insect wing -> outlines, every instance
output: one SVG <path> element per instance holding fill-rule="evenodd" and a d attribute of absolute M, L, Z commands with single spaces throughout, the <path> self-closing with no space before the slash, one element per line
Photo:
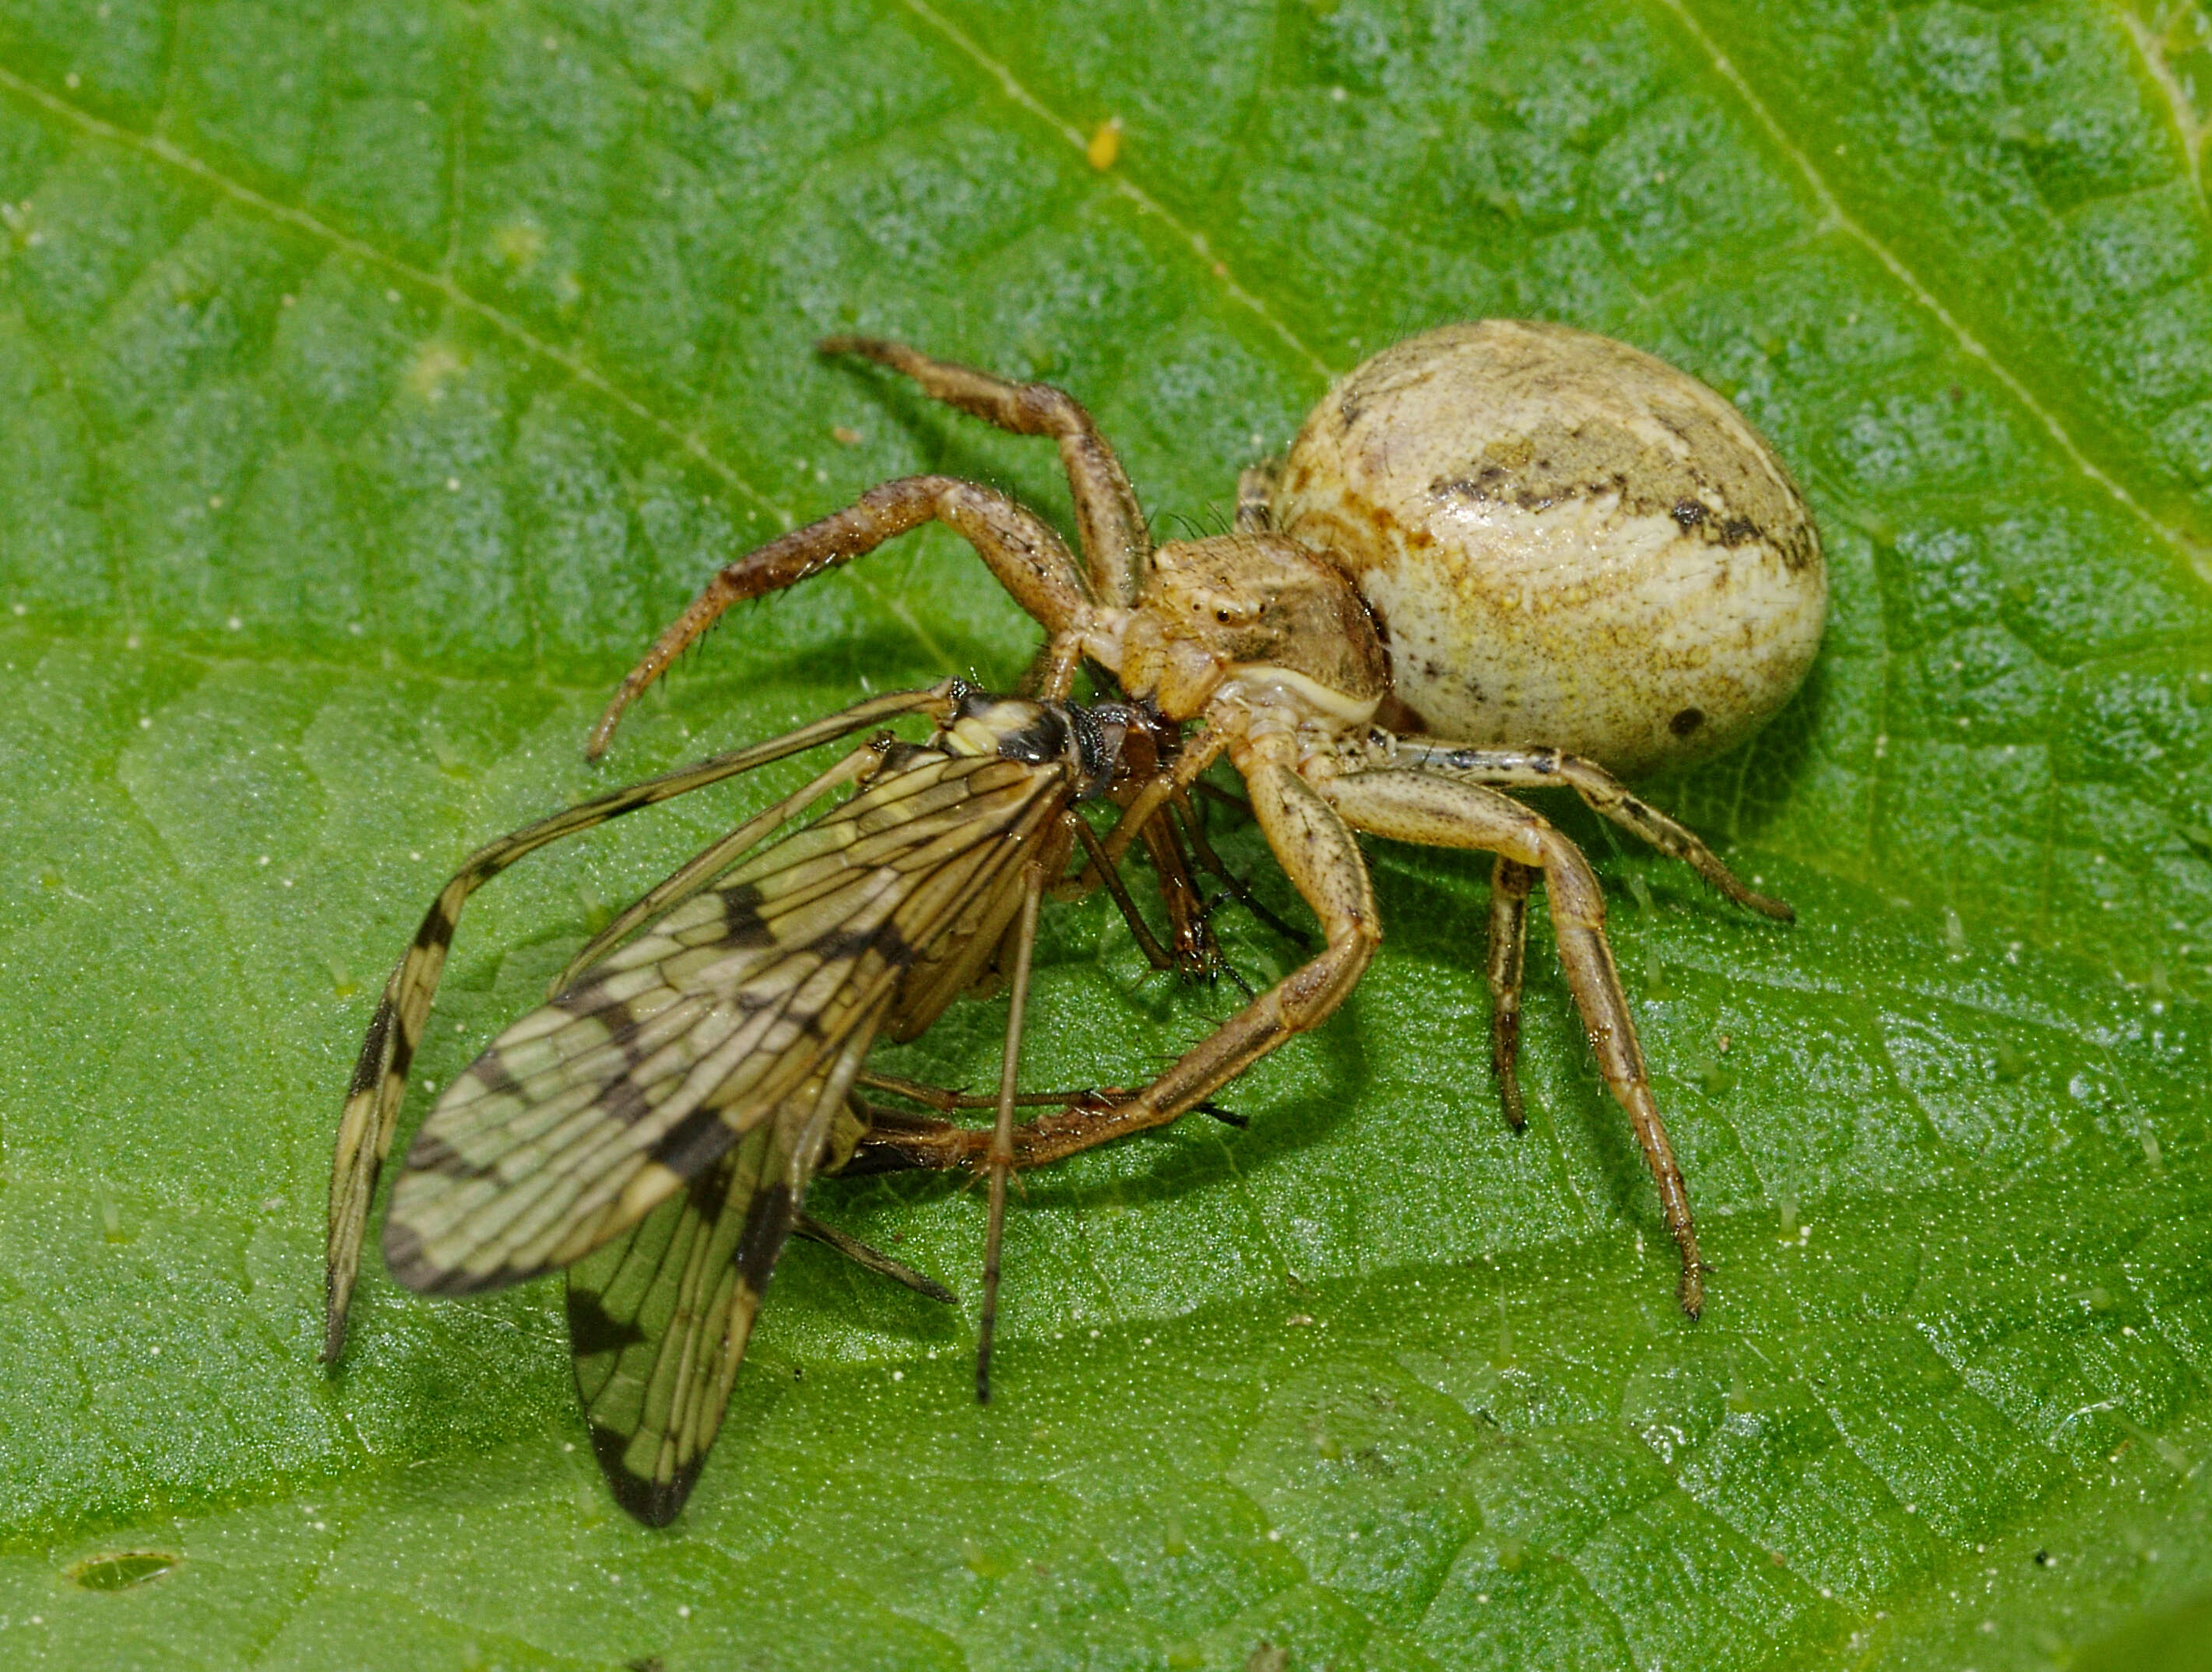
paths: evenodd
<path fill-rule="evenodd" d="M 959 920 L 966 903 L 993 893 L 1065 801 L 1069 775 L 1058 764 L 918 751 L 833 812 L 765 851 L 596 964 L 574 987 L 513 1025 L 446 1091 L 417 1135 L 394 1194 L 384 1240 L 388 1264 L 400 1281 L 425 1292 L 462 1292 L 503 1286 L 571 1262 L 634 1225 L 714 1161 L 855 1042 L 872 1040 L 902 975 Z"/>
<path fill-rule="evenodd" d="M 598 1459 L 618 1503 L 647 1525 L 667 1525 L 687 1499 L 721 1425 L 735 1376 L 770 1277 L 797 1221 L 805 1185 L 822 1152 L 821 1137 L 864 1052 L 854 1049 L 829 1083 L 812 1080 L 681 1189 L 626 1231 L 568 1268 L 567 1304 L 574 1374 Z"/>

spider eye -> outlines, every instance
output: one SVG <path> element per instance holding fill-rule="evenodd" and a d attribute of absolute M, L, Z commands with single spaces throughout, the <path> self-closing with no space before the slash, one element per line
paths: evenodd
<path fill-rule="evenodd" d="M 1232 620 L 1232 612 L 1228 609 L 1224 607 L 1215 610 L 1217 622 L 1222 624 L 1227 624 Z"/>

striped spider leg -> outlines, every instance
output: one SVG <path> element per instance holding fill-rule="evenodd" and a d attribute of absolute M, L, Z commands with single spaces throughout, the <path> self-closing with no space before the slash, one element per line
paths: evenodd
<path fill-rule="evenodd" d="M 1778 921 L 1794 922 L 1796 914 L 1787 903 L 1759 893 L 1744 885 L 1692 831 L 1635 795 L 1597 763 L 1553 750 L 1508 750 L 1476 748 L 1421 736 L 1395 738 L 1378 733 L 1371 745 L 1393 765 L 1493 789 L 1568 787 L 1595 813 L 1691 867 L 1728 899 Z M 1538 872 L 1501 852 L 1494 860 L 1486 975 L 1492 994 L 1492 1068 L 1505 1117 L 1516 1132 L 1526 1126 L 1517 1071 L 1520 1001 L 1526 934 L 1526 907 Z"/>
<path fill-rule="evenodd" d="M 627 707 L 730 608 L 845 563 L 928 521 L 941 521 L 969 543 L 1023 608 L 1048 629 L 1036 694 L 1048 700 L 1068 696 L 1082 653 L 1076 618 L 1088 602 L 1127 607 L 1141 587 L 1154 547 L 1127 474 L 1088 412 L 1066 392 L 1043 384 L 1018 385 L 875 338 L 830 337 L 817 345 L 824 355 L 852 354 L 877 361 L 914 379 L 927 394 L 1012 433 L 1055 438 L 1073 498 L 1084 564 L 1080 567 L 1057 533 L 1036 514 L 996 489 L 951 477 L 924 475 L 884 482 L 844 510 L 788 532 L 724 567 L 627 675 L 590 736 L 587 757 L 602 754 Z"/>

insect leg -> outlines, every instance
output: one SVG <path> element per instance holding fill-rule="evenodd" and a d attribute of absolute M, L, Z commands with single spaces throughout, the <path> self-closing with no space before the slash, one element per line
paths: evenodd
<path fill-rule="evenodd" d="M 1124 740 L 1123 769 L 1109 792 L 1124 815 L 1103 846 L 1084 832 L 1087 863 L 1079 874 L 1054 888 L 1055 898 L 1078 898 L 1101 884 L 1115 891 L 1119 882 L 1111 862 L 1123 852 L 1129 834 L 1120 828 L 1128 818 L 1127 810 L 1141 801 L 1152 811 L 1129 827 L 1142 842 L 1155 875 L 1169 921 L 1168 955 L 1171 962 L 1164 964 L 1147 945 L 1144 950 L 1155 968 L 1175 968 L 1186 980 L 1211 980 L 1228 967 L 1208 920 L 1208 909 L 1192 873 L 1188 857 L 1175 826 L 1161 807 L 1163 796 L 1173 793 L 1173 779 L 1163 763 L 1160 730 L 1133 727 Z M 1116 898 L 1141 945 L 1152 938 L 1119 891 Z"/>
<path fill-rule="evenodd" d="M 1638 836 L 1662 854 L 1684 862 L 1732 901 L 1782 921 L 1795 921 L 1790 906 L 1749 889 L 1692 830 L 1638 798 L 1603 768 L 1585 758 L 1551 750 L 1504 750 L 1464 747 L 1434 739 L 1397 739 L 1392 763 L 1461 781 L 1501 787 L 1571 787 L 1598 815 Z"/>
<path fill-rule="evenodd" d="M 1121 913 L 1139 947 L 1155 970 L 1167 970 L 1182 967 L 1182 960 L 1163 946 L 1144 920 L 1115 866 L 1106 857 L 1103 843 L 1085 821 L 1077 818 L 1074 828 L 1091 862 L 1085 876 L 1095 873 Z M 1161 879 L 1164 892 L 1171 884 L 1170 872 L 1163 870 Z M 1157 819 L 1147 829 L 1149 848 L 1151 834 L 1159 823 Z M 1187 884 L 1187 872 L 1174 874 Z"/>
<path fill-rule="evenodd" d="M 1139 831 L 1146 858 L 1154 872 L 1168 914 L 1174 965 L 1185 978 L 1211 980 L 1228 967 L 1210 922 L 1210 908 L 1199 890 L 1182 830 L 1171 817 L 1164 812 L 1148 820 Z M 1090 856 L 1096 864 L 1100 854 Z"/>
<path fill-rule="evenodd" d="M 1213 850 L 1190 797 L 1179 793 L 1173 800 L 1181 824 L 1201 864 L 1224 884 L 1231 896 L 1264 925 L 1302 950 L 1310 949 L 1310 938 L 1302 930 L 1286 921 L 1252 892 L 1247 882 L 1231 872 Z"/>
<path fill-rule="evenodd" d="M 1194 793 L 1230 809 L 1239 817 L 1249 819 L 1252 815 L 1249 802 L 1209 781 L 1200 780 L 1190 786 Z"/>
<path fill-rule="evenodd" d="M 1546 873 L 1558 949 L 1602 1075 L 1631 1122 L 1659 1194 L 1666 1222 L 1680 1250 L 1683 1274 L 1678 1293 L 1684 1310 L 1694 1318 L 1702 1308 L 1703 1265 L 1684 1182 L 1654 1097 L 1633 1021 L 1604 929 L 1605 905 L 1595 875 L 1574 844 L 1532 810 L 1492 788 L 1425 772 L 1382 769 L 1342 775 L 1328 782 L 1328 801 L 1358 829 L 1407 842 L 1491 851 Z"/>
<path fill-rule="evenodd" d="M 1501 853 L 1493 867 L 1486 976 L 1493 997 L 1492 1024 L 1492 1067 L 1505 1118 L 1516 1133 L 1525 1128 L 1526 1118 L 1517 1074 L 1521 997 L 1524 964 L 1527 903 L 1536 872 Z"/>
<path fill-rule="evenodd" d="M 349 1085 L 334 1152 L 326 1250 L 325 1362 L 334 1362 L 343 1348 L 346 1314 L 357 1274 L 368 1211 L 382 1163 L 388 1152 L 410 1073 L 464 903 L 477 888 L 526 855 L 555 841 L 908 712 L 932 710 L 948 714 L 960 686 L 949 681 L 925 691 L 894 693 L 854 707 L 775 739 L 727 753 L 599 797 L 521 828 L 473 854 L 441 891 L 380 997 Z"/>
<path fill-rule="evenodd" d="M 793 1223 L 793 1234 L 825 1245 L 865 1268 L 889 1277 L 927 1298 L 946 1304 L 957 1304 L 957 1297 L 942 1284 L 836 1227 L 802 1213 Z"/>
<path fill-rule="evenodd" d="M 1122 605 L 1133 602 L 1152 547 L 1145 520 L 1127 474 L 1087 410 L 1070 395 L 1052 385 L 1018 384 L 975 369 L 934 358 L 903 344 L 860 337 L 832 337 L 817 344 L 822 354 L 854 354 L 913 378 L 926 394 L 1014 434 L 1054 436 L 1072 491 L 1080 539 L 1096 597 Z"/>
<path fill-rule="evenodd" d="M 1142 781 L 1135 793 L 1123 800 L 1118 793 L 1115 800 L 1121 808 L 1121 816 L 1105 838 L 1105 851 L 1111 859 L 1118 860 L 1155 816 L 1161 814 L 1170 801 L 1186 791 L 1228 746 L 1228 734 L 1219 727 L 1211 727 L 1184 748 L 1170 772 L 1158 773 Z"/>
<path fill-rule="evenodd" d="M 988 1403 L 990 1358 L 995 1327 L 1008 1188 L 1014 1164 L 1014 1110 L 1025 1012 L 1040 904 L 1046 880 L 1042 868 L 1031 865 L 1024 879 L 996 1116 L 988 1157 L 990 1176 L 983 1299 L 980 1322 L 975 1383 L 978 1402 Z"/>
<path fill-rule="evenodd" d="M 784 534 L 721 569 L 626 676 L 586 741 L 586 757 L 595 759 L 605 751 L 624 710 L 682 652 L 706 633 L 732 605 L 781 589 L 872 551 L 889 540 L 933 520 L 943 522 L 968 540 L 1018 603 L 1059 640 L 1069 637 L 1086 601 L 1083 576 L 1059 535 L 1035 514 L 994 489 L 948 476 L 918 476 L 882 483 L 840 512 Z M 1077 660 L 1072 654 L 1065 659 L 1070 678 Z M 1050 690 L 1046 696 L 1066 696 L 1065 690 Z"/>

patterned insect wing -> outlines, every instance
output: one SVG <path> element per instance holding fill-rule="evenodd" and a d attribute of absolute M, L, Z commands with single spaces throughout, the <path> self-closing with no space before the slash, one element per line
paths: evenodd
<path fill-rule="evenodd" d="M 1062 763 L 928 750 L 908 751 L 842 806 L 750 860 L 606 958 L 567 993 L 518 1021 L 447 1088 L 418 1134 L 394 1195 L 384 1244 L 399 1280 L 425 1292 L 462 1292 L 509 1284 L 573 1262 L 638 1221 L 748 1133 L 854 1040 L 872 1038 L 902 973 L 957 922 L 968 902 L 996 893 L 1070 795 L 1071 775 Z"/>
<path fill-rule="evenodd" d="M 620 1503 L 656 1525 L 677 1514 L 713 1444 L 768 1281 L 793 1231 L 850 1243 L 802 1214 L 814 1172 L 850 1146 L 853 1083 L 880 1027 L 924 994 L 934 1010 L 996 950 L 1030 863 L 1055 874 L 1071 841 L 1068 804 L 1103 785 L 1117 758 L 1119 724 L 1077 709 L 957 694 L 932 746 L 890 746 L 850 800 L 710 882 L 735 835 L 660 886 L 665 913 L 506 1032 L 447 1089 L 417 1135 L 393 1195 L 384 1244 L 393 1274 L 415 1288 L 453 1293 L 493 1287 L 567 1265 L 574 1368 L 599 1458 Z M 866 1249 L 848 1250 L 927 1290 L 932 1285 Z M 372 1077 L 380 1098 L 404 1085 L 404 1070 Z"/>
<path fill-rule="evenodd" d="M 621 1506 L 649 1525 L 666 1525 L 681 1509 L 719 1432 L 735 1377 L 773 1270 L 796 1224 L 806 1179 L 863 1053 L 849 1049 L 830 1079 L 810 1081 L 673 1197 L 568 1271 L 567 1306 L 575 1378 L 598 1459 Z"/>
<path fill-rule="evenodd" d="M 349 1305 L 375 1186 L 395 1131 L 415 1054 L 422 1039 L 446 958 L 465 903 L 476 890 L 528 855 L 550 843 L 899 716 L 923 711 L 949 719 L 971 693 L 955 679 L 924 690 L 894 692 L 868 699 L 777 738 L 723 753 L 585 801 L 514 830 L 473 853 L 442 889 L 384 989 L 356 1064 L 339 1122 L 333 1157 L 326 1245 L 325 1360 L 335 1363 L 342 1354 Z M 807 786 L 746 822 L 647 897 L 663 903 L 642 915 L 658 915 L 727 867 L 720 856 L 741 854 L 790 818 L 803 814 L 835 787 L 866 776 L 882 756 L 878 746 L 857 750 Z"/>

